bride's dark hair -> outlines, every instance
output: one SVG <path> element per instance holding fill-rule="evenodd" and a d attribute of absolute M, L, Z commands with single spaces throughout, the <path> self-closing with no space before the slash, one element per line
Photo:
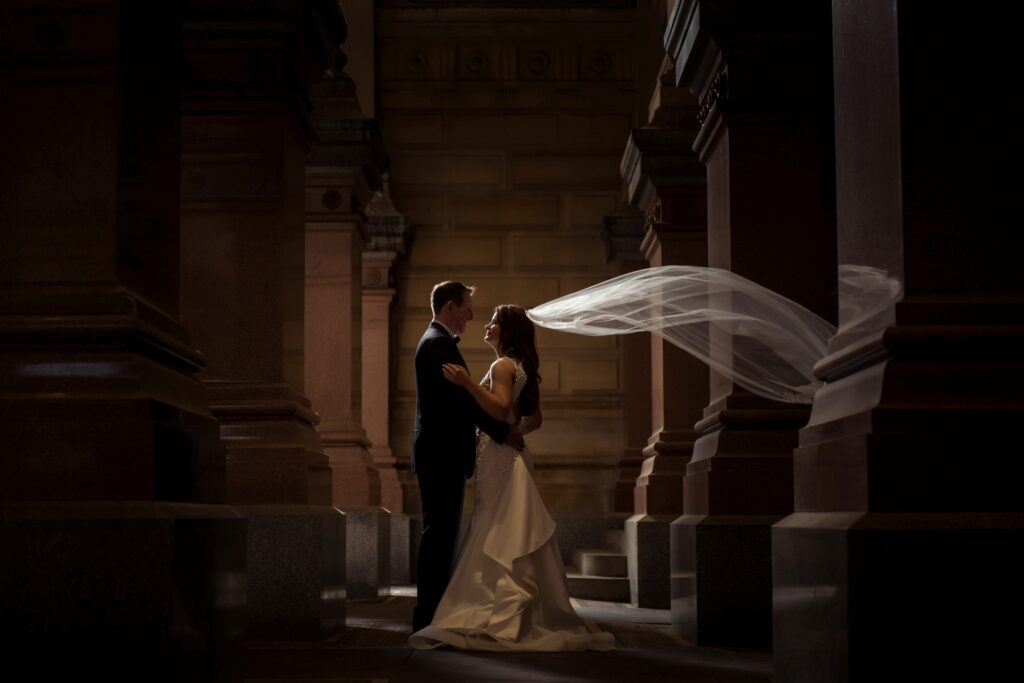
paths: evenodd
<path fill-rule="evenodd" d="M 499 352 L 520 362 L 527 375 L 527 381 L 520 395 L 516 412 L 518 417 L 528 416 L 534 413 L 539 405 L 539 384 L 542 379 L 538 372 L 539 358 L 535 341 L 535 327 L 523 308 L 508 303 L 496 307 L 494 311 L 495 321 L 499 326 Z"/>

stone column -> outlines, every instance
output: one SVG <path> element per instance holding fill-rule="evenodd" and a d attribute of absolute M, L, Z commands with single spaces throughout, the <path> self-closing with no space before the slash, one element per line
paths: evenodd
<path fill-rule="evenodd" d="M 333 474 L 333 503 L 346 512 L 348 528 L 347 590 L 349 599 L 375 599 L 390 592 L 390 521 L 388 511 L 382 507 L 380 479 L 370 451 L 370 441 L 362 424 L 362 355 L 363 333 L 362 257 L 366 242 L 364 210 L 374 191 L 381 187 L 380 170 L 387 162 L 375 122 L 361 116 L 351 80 L 342 72 L 327 74 L 314 90 L 314 120 L 318 137 L 306 160 L 306 254 L 310 266 L 306 276 L 307 334 L 306 375 L 309 391 L 321 416 L 320 432 Z"/>
<path fill-rule="evenodd" d="M 1019 9 L 999 2 L 972 7 L 968 16 L 951 3 L 833 2 L 835 73 L 838 235 L 839 262 L 877 267 L 903 282 L 903 301 L 869 321 L 841 315 L 839 332 L 816 371 L 828 384 L 817 396 L 795 454 L 795 512 L 773 528 L 775 681 L 998 680 L 1017 667 L 1019 631 L 1003 619 L 1024 603 L 1020 549 L 1024 534 L 1024 501 L 1019 490 L 1024 471 L 1020 443 L 1024 291 L 1018 268 L 1024 244 L 1020 231 L 1005 229 L 1019 213 L 1019 103 L 1005 84 L 1017 80 L 1023 61 L 1015 43 Z M 841 286 L 841 312 L 854 300 Z"/>
<path fill-rule="evenodd" d="M 674 9 L 665 43 L 676 64 L 676 78 L 700 98 L 699 121 L 702 127 L 693 145 L 708 168 L 708 265 L 733 271 L 794 300 L 829 320 L 835 318 L 835 265 L 831 64 L 828 2 L 768 0 L 751 5 L 723 0 L 681 0 Z M 792 455 L 797 429 L 807 421 L 807 408 L 755 397 L 717 373 L 711 373 L 710 402 L 696 428 L 699 434 L 685 477 L 684 514 L 672 527 L 680 588 L 690 585 L 674 599 L 673 622 L 686 638 L 703 645 L 765 645 L 771 642 L 771 525 L 789 513 L 792 503 Z"/>
<path fill-rule="evenodd" d="M 240 0 L 208 5 L 198 1 L 186 3 L 182 199 L 182 319 L 211 361 L 202 375 L 227 453 L 226 498 L 249 518 L 248 638 L 253 639 L 318 639 L 332 634 L 344 625 L 344 517 L 330 505 L 330 471 L 315 428 L 316 417 L 303 393 L 303 289 L 305 266 L 303 193 L 304 155 L 313 132 L 307 111 L 310 82 L 327 65 L 326 54 L 344 38 L 344 24 L 336 2 L 278 2 L 272 10 Z"/>
<path fill-rule="evenodd" d="M 626 523 L 626 547 L 629 563 L 632 601 L 640 606 L 666 608 L 670 606 L 670 523 L 682 513 L 683 473 L 692 453 L 694 436 L 693 425 L 707 399 L 707 369 L 701 362 L 659 337 L 651 335 L 651 431 L 642 454 L 644 458 L 634 491 L 634 514 Z M 632 130 L 622 167 L 630 203 L 644 211 L 647 220 L 641 250 L 651 267 L 674 264 L 703 265 L 706 261 L 706 196 L 704 170 L 690 149 L 693 130 L 651 127 Z"/>
<path fill-rule="evenodd" d="M 53 680 L 80 676 L 124 680 L 240 680 L 240 649 L 245 626 L 245 521 L 223 503 L 224 452 L 198 374 L 205 362 L 178 321 L 180 131 L 179 78 L 181 18 L 179 5 L 99 0 L 86 6 L 18 1 L 4 4 L 4 57 L 0 77 L 0 187 L 0 425 L 0 627 L 6 668 Z"/>
<path fill-rule="evenodd" d="M 624 368 L 624 403 L 626 448 L 619 463 L 619 476 L 614 493 L 613 512 L 632 514 L 634 509 L 634 490 L 643 460 L 643 450 L 647 443 L 651 427 L 651 339 L 648 333 L 626 335 L 620 338 Z M 638 212 L 626 212 L 606 216 L 604 220 L 605 236 L 611 257 L 620 264 L 622 274 L 646 267 L 647 263 L 640 249 L 641 242 L 644 232 L 644 215 Z"/>
<path fill-rule="evenodd" d="M 390 198 L 378 191 L 366 208 L 369 242 L 363 255 L 362 270 L 363 296 L 362 417 L 371 445 L 370 449 L 380 480 L 382 506 L 391 512 L 391 583 L 398 585 L 412 584 L 412 541 L 409 515 L 405 514 L 402 484 L 390 446 L 391 361 L 391 305 L 395 298 L 394 268 L 399 258 L 406 250 L 408 219 L 395 209 Z"/>

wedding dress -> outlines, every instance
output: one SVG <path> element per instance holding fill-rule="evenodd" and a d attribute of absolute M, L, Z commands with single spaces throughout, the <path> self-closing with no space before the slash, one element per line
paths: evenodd
<path fill-rule="evenodd" d="M 533 463 L 528 448 L 520 453 L 481 434 L 477 452 L 473 516 L 468 536 L 461 546 L 456 567 L 431 624 L 410 636 L 409 644 L 418 650 L 447 645 L 466 650 L 531 651 L 609 650 L 615 646 L 612 633 L 589 631 L 570 604 L 563 563 L 554 534 L 555 524 L 541 498 L 532 477 Z M 515 405 L 528 377 L 517 361 L 513 395 Z M 514 407 L 505 420 L 515 423 Z M 490 385 L 490 370 L 481 384 Z"/>

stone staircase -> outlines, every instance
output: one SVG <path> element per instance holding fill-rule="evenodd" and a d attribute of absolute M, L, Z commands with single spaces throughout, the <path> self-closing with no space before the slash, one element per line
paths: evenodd
<path fill-rule="evenodd" d="M 606 532 L 606 547 L 599 549 L 576 549 L 573 553 L 573 564 L 566 569 L 570 596 L 581 599 L 630 603 L 630 589 L 627 560 L 624 550 L 624 531 L 620 529 L 611 529 Z"/>

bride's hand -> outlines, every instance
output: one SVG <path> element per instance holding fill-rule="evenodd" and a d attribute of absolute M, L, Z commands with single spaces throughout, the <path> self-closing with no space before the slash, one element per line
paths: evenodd
<path fill-rule="evenodd" d="M 442 365 L 442 369 L 445 379 L 451 382 L 464 387 L 471 383 L 471 379 L 467 371 L 462 365 L 447 363 Z"/>

